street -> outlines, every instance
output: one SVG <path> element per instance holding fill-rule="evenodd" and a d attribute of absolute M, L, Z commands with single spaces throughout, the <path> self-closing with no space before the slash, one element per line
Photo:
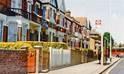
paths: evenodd
<path fill-rule="evenodd" d="M 113 65 L 102 73 L 100 74 L 124 74 L 124 58 L 122 58 Z"/>
<path fill-rule="evenodd" d="M 118 64 L 108 73 L 110 74 L 124 74 L 124 58 L 122 58 Z"/>

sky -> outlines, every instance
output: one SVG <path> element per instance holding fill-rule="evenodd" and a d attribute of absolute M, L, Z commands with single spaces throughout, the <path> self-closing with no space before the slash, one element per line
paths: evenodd
<path fill-rule="evenodd" d="M 95 27 L 95 20 L 99 19 L 103 21 L 100 23 L 102 23 L 101 27 L 96 30 L 102 33 L 105 32 L 110 32 L 117 43 L 124 43 L 124 0 L 65 0 L 66 8 L 66 10 L 70 10 L 72 14 L 72 16 L 84 16 L 88 18 L 88 20 L 90 20 L 93 27 Z"/>

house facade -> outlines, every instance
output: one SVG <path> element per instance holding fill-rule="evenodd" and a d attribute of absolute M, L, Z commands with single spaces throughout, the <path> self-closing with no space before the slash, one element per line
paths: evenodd
<path fill-rule="evenodd" d="M 32 40 L 30 41 L 38 40 L 38 37 L 40 37 L 32 34 L 33 33 L 34 33 L 38 35 L 39 28 L 41 21 L 40 23 L 41 17 L 38 17 L 42 15 L 41 14 L 40 10 L 41 4 L 40 6 L 41 2 L 36 0 L 30 1 L 32 0 L 2 0 L 4 1 L 0 1 L 1 4 L 0 5 L 1 6 L 0 10 L 1 8 L 0 13 L 1 11 L 0 15 L 4 16 L 0 18 L 1 20 L 1 34 L 0 36 L 2 36 L 1 39 L 1 41 L 9 42 L 22 41 L 27 41 Z M 40 7 L 38 9 L 38 2 L 39 4 Z"/>
<path fill-rule="evenodd" d="M 8 42 L 23 41 L 40 41 L 59 42 L 63 42 L 67 43 L 70 47 L 75 48 L 90 48 L 90 38 L 91 26 L 86 17 L 72 17 L 70 11 L 66 11 L 64 0 L 8 0 L 2 0 L 4 1 L 0 1 L 0 41 Z"/>

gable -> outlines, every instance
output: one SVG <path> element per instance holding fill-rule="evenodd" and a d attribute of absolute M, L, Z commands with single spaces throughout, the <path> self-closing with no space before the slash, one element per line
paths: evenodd
<path fill-rule="evenodd" d="M 54 7 L 58 7 L 57 2 L 57 0 L 39 0 L 43 3 L 49 3 L 53 5 Z"/>
<path fill-rule="evenodd" d="M 57 0 L 58 8 L 59 9 L 64 12 L 65 12 L 65 1 L 63 0 Z"/>
<path fill-rule="evenodd" d="M 57 0 L 50 0 L 50 3 L 56 7 L 57 7 Z"/>

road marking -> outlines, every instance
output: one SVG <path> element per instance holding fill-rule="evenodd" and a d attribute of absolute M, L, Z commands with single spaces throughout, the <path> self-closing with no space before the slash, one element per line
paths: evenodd
<path fill-rule="evenodd" d="M 119 64 L 123 59 L 120 60 L 112 66 L 106 71 L 106 74 L 110 74 L 108 73 Z"/>

